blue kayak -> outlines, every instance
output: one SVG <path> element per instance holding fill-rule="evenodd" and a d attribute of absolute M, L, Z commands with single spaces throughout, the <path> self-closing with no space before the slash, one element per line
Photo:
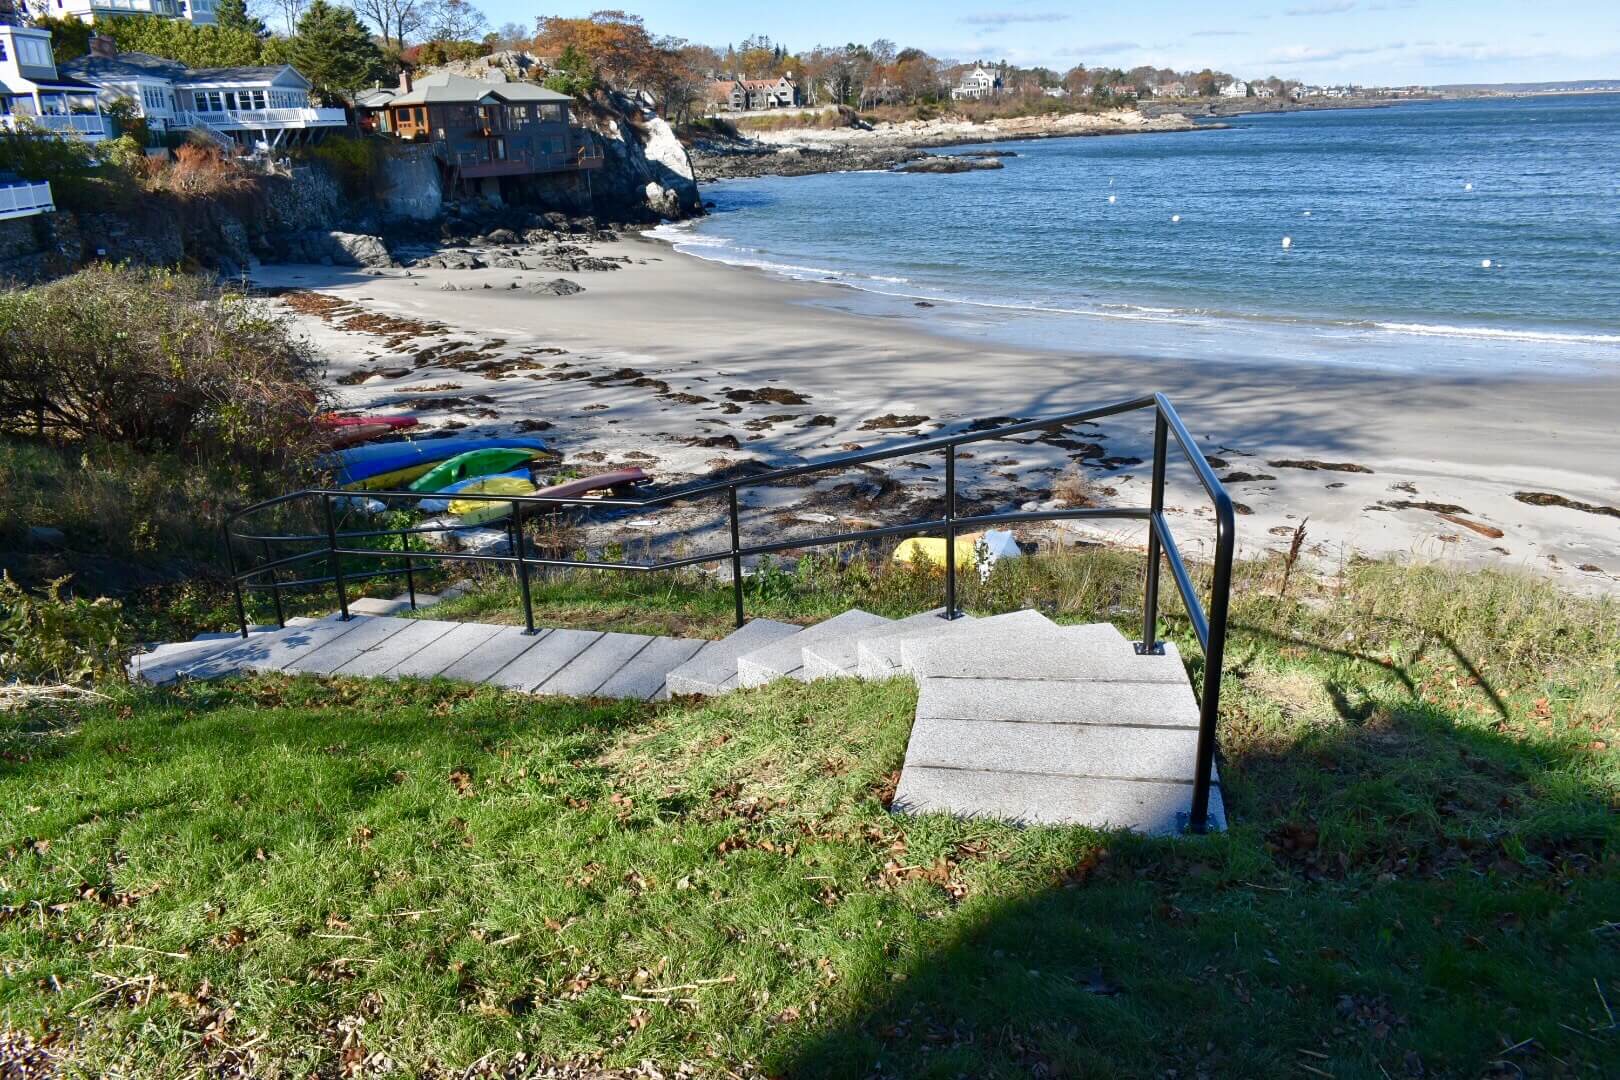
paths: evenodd
<path fill-rule="evenodd" d="M 443 461 L 473 450 L 499 448 L 519 448 L 547 451 L 549 447 L 542 440 L 494 437 L 490 438 L 449 438 L 369 444 L 323 456 L 319 463 L 322 468 L 334 471 L 337 485 L 343 486 L 384 474 Z"/>

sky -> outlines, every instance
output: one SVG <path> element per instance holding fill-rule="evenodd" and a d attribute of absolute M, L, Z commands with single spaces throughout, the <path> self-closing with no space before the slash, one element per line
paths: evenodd
<path fill-rule="evenodd" d="M 797 52 L 818 45 L 889 38 L 901 48 L 916 46 L 939 58 L 1005 60 L 1020 66 L 1044 65 L 1062 71 L 1078 63 L 1126 69 L 1143 64 L 1180 70 L 1214 67 L 1248 79 L 1273 75 L 1307 82 L 1388 85 L 1620 78 L 1620 0 L 1221 0 L 1128 0 L 1097 4 L 1037 0 L 815 0 L 769 4 L 737 0 L 585 0 L 578 9 L 544 8 L 545 13 L 580 16 L 597 7 L 618 6 L 644 17 L 650 30 L 721 47 L 761 33 Z M 537 11 L 531 0 L 481 0 L 493 26 L 512 21 L 530 25 Z"/>

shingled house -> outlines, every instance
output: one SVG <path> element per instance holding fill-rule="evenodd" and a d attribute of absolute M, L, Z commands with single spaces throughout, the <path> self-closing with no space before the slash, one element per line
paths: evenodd
<path fill-rule="evenodd" d="M 572 97 L 531 83 L 490 81 L 436 71 L 413 82 L 407 73 L 398 89 L 375 89 L 361 93 L 355 100 L 362 127 L 406 141 L 429 143 L 450 184 L 498 178 L 596 169 L 602 165 L 602 152 L 589 133 L 571 123 Z"/>
<path fill-rule="evenodd" d="M 778 108 L 796 107 L 801 104 L 800 92 L 790 73 L 775 79 L 721 79 L 710 81 L 707 99 L 711 109 L 717 111 L 751 111 Z"/>

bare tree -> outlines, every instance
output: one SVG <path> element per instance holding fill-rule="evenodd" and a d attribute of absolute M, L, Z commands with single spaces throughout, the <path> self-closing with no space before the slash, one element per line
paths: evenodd
<path fill-rule="evenodd" d="M 385 47 L 403 48 L 407 37 L 421 28 L 424 21 L 424 12 L 421 0 L 349 0 L 350 5 L 360 19 L 372 25 L 377 31 Z"/>
<path fill-rule="evenodd" d="M 432 0 L 424 9 L 422 21 L 427 39 L 439 41 L 474 41 L 481 38 L 489 27 L 484 13 L 467 0 Z"/>
<path fill-rule="evenodd" d="M 284 26 L 285 33 L 290 36 L 296 33 L 298 19 L 302 14 L 306 4 L 306 0 L 271 0 L 271 6 L 274 12 L 280 16 Z"/>

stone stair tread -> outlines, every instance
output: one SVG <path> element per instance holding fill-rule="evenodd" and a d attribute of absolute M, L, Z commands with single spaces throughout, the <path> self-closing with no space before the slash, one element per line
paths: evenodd
<path fill-rule="evenodd" d="M 584 649 L 555 672 L 534 686 L 532 692 L 543 695 L 589 697 L 597 694 L 599 688 L 631 661 L 655 639 L 651 636 L 625 633 L 604 633 L 586 645 Z"/>
<path fill-rule="evenodd" d="M 411 609 L 408 598 L 359 597 L 348 602 L 348 607 L 351 614 L 364 614 L 378 616 L 391 616 Z"/>
<path fill-rule="evenodd" d="M 449 631 L 384 673 L 389 678 L 417 677 L 430 678 L 439 675 L 454 664 L 467 657 L 504 628 L 495 625 L 474 623 L 454 623 Z"/>
<path fill-rule="evenodd" d="M 1028 824 L 1079 825 L 1100 828 L 1128 828 L 1154 837 L 1179 834 L 1192 800 L 1191 776 L 1184 782 L 1125 780 L 1032 773 L 992 772 L 950 768 L 917 767 L 904 769 L 891 807 L 897 812 L 911 814 L 941 812 L 960 817 L 982 817 Z M 1225 814 L 1219 786 L 1211 788 L 1209 829 L 1225 829 Z"/>
<path fill-rule="evenodd" d="M 520 655 L 543 640 L 551 632 L 543 629 L 532 635 L 525 633 L 524 627 L 508 626 L 499 629 L 476 647 L 438 672 L 438 676 L 457 681 L 476 683 L 487 682 Z"/>
<path fill-rule="evenodd" d="M 599 697 L 653 700 L 662 692 L 670 672 L 693 658 L 708 642 L 698 639 L 657 637 L 626 663 L 595 691 Z"/>
<path fill-rule="evenodd" d="M 324 620 L 300 626 L 294 626 L 242 642 L 236 646 L 213 654 L 185 666 L 178 674 L 188 677 L 205 679 L 230 674 L 244 669 L 261 670 L 280 670 L 287 664 L 330 643 L 364 625 L 370 617 L 360 616 L 348 621 Z"/>
<path fill-rule="evenodd" d="M 1094 680 L 1103 681 L 1187 683 L 1187 675 L 1174 644 L 1166 643 L 1163 655 L 1138 655 L 1122 635 L 1116 647 L 1110 636 L 1099 633 L 1081 634 L 1091 628 L 1071 627 L 1045 629 L 1022 627 L 1008 632 L 962 639 L 933 641 L 911 649 L 907 657 L 918 676 L 947 675 L 958 678 Z"/>
<path fill-rule="evenodd" d="M 1079 724 L 1093 723 L 1197 729 L 1200 719 L 1199 705 L 1185 678 L 1181 683 L 959 678 L 943 676 L 920 676 L 916 718 Z M 1085 694 L 1089 709 L 1054 711 L 1053 702 L 1082 689 Z"/>
<path fill-rule="evenodd" d="M 367 649 L 348 661 L 332 670 L 332 674 L 346 676 L 380 676 L 386 674 L 452 630 L 457 624 L 444 621 L 443 620 L 404 620 L 408 624 L 377 645 Z"/>
<path fill-rule="evenodd" d="M 761 618 L 752 620 L 723 639 L 710 643 L 679 668 L 668 673 L 667 686 L 669 695 L 700 694 L 719 694 L 737 686 L 737 658 L 780 639 L 800 634 L 802 627 Z"/>
<path fill-rule="evenodd" d="M 871 628 L 854 637 L 838 638 L 822 638 L 806 642 L 801 651 L 803 665 L 808 676 L 812 678 L 858 676 L 860 663 L 859 648 L 862 641 L 876 641 L 894 634 L 905 634 L 941 623 L 944 609 L 940 607 L 890 622 L 885 626 Z M 958 621 L 972 621 L 972 616 L 962 615 Z"/>
<path fill-rule="evenodd" d="M 410 620 L 381 616 L 366 617 L 348 633 L 279 665 L 283 671 L 317 674 L 329 674 L 372 650 L 380 648 L 385 642 L 411 625 Z"/>
<path fill-rule="evenodd" d="M 790 678 L 808 682 L 811 677 L 804 665 L 804 649 L 816 641 L 849 639 L 870 630 L 893 625 L 892 620 L 856 608 L 847 611 L 801 631 L 738 657 L 738 683 L 745 687 L 759 686 L 779 678 Z"/>
<path fill-rule="evenodd" d="M 1009 613 L 971 620 L 942 620 L 934 626 L 920 628 L 914 633 L 886 635 L 861 641 L 859 647 L 861 676 L 865 678 L 885 678 L 910 671 L 907 656 L 929 642 L 966 636 L 969 646 L 992 635 L 1000 635 L 1014 628 L 1045 630 L 1056 628 L 1054 623 L 1038 612 L 1026 609 Z"/>
<path fill-rule="evenodd" d="M 551 629 L 529 648 L 518 654 L 506 665 L 482 681 L 489 684 L 530 692 L 560 670 L 596 641 L 603 636 L 601 632 L 570 629 Z"/>
<path fill-rule="evenodd" d="M 238 632 L 183 642 L 163 644 L 130 658 L 125 670 L 131 679 L 140 679 L 152 685 L 160 685 L 177 679 L 187 667 L 240 646 L 245 642 Z M 251 634 L 247 641 L 277 631 L 272 629 Z"/>
<path fill-rule="evenodd" d="M 1032 773 L 1127 780 L 1183 782 L 1194 776 L 1198 735 L 1196 728 L 1141 728 L 1101 724 L 1045 723 L 920 718 L 915 721 L 906 753 L 905 768 L 950 768 L 992 772 Z"/>

